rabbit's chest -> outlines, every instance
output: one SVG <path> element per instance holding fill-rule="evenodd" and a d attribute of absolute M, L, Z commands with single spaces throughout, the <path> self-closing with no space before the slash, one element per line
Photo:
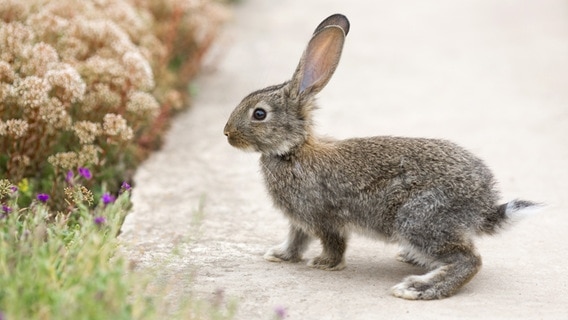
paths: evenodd
<path fill-rule="evenodd" d="M 262 170 L 267 188 L 272 198 L 276 205 L 284 210 L 288 215 L 300 216 L 304 213 L 322 212 L 328 215 L 341 212 L 344 208 L 342 202 L 345 197 L 337 194 L 337 182 L 332 179 L 326 171 L 322 170 L 317 170 L 309 166 L 299 162 L 287 161 L 276 162 L 270 161 L 262 161 Z"/>

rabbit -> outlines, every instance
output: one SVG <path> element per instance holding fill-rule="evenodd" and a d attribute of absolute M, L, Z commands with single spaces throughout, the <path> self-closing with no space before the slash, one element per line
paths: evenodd
<path fill-rule="evenodd" d="M 312 114 L 316 106 L 315 97 L 328 83 L 339 62 L 345 38 L 349 31 L 350 23 L 344 15 L 335 14 L 320 22 L 310 40 L 290 81 L 253 92 L 244 98 L 231 114 L 223 131 L 230 145 L 242 150 L 260 152 L 260 166 L 267 189 L 276 208 L 280 209 L 289 220 L 289 230 L 287 238 L 283 243 L 270 249 L 263 257 L 269 261 L 299 262 L 312 239 L 318 238 L 322 245 L 322 253 L 307 262 L 310 267 L 326 270 L 341 270 L 346 266 L 344 257 L 350 233 L 354 231 L 401 246 L 399 260 L 421 266 L 429 270 L 426 274 L 409 276 L 392 288 L 392 295 L 401 298 L 415 300 L 427 300 L 444 298 L 453 295 L 479 271 L 482 263 L 473 241 L 474 235 L 493 234 L 523 215 L 531 213 L 542 205 L 530 201 L 514 200 L 504 204 L 498 204 L 499 195 L 493 175 L 483 161 L 459 146 L 446 140 L 384 136 L 338 140 L 314 135 Z"/>

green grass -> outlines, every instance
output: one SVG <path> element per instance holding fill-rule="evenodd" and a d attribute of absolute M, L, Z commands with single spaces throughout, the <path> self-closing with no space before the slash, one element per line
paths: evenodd
<path fill-rule="evenodd" d="M 177 297 L 177 308 L 171 308 L 171 302 L 164 301 L 168 288 L 153 288 L 152 282 L 157 276 L 156 271 L 144 270 L 131 270 L 128 262 L 119 252 L 119 241 L 116 237 L 130 205 L 129 192 L 124 192 L 112 203 L 91 208 L 80 202 L 71 214 L 54 216 L 49 212 L 48 207 L 38 201 L 33 202 L 30 207 L 22 209 L 15 208 L 15 198 L 6 203 L 14 205 L 8 214 L 0 209 L 0 293 L 0 319 L 192 319 L 227 319 L 233 316 L 236 307 L 223 301 L 217 304 L 197 300 L 189 296 Z"/>
<path fill-rule="evenodd" d="M 50 222 L 47 206 L 37 203 L 28 208 L 10 213 L 0 222 L 1 237 L 0 246 L 0 309 L 8 319 L 128 319 L 133 307 L 128 301 L 129 291 L 128 278 L 124 277 L 125 263 L 121 258 L 113 259 L 118 243 L 116 235 L 129 203 L 128 194 L 123 194 L 113 203 L 104 208 L 98 208 L 101 215 L 107 220 L 99 225 L 95 223 L 94 216 L 86 206 L 80 206 L 73 214 L 73 222 L 60 218 Z"/>

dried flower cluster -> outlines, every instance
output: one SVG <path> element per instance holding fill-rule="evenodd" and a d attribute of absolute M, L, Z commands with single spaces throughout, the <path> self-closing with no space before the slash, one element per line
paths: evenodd
<path fill-rule="evenodd" d="M 57 178 L 57 171 L 104 165 L 125 168 L 134 165 L 122 163 L 137 157 L 136 144 L 147 144 L 148 137 L 157 137 L 170 110 L 183 105 L 187 85 L 226 14 L 222 7 L 213 0 L 65 0 L 59 1 L 37 0 L 0 0 L 0 175 L 15 181 L 48 173 Z"/>
<path fill-rule="evenodd" d="M 90 190 L 80 184 L 79 186 L 70 186 L 65 188 L 64 190 L 67 201 L 72 204 L 85 203 L 92 205 L 94 198 L 93 194 Z"/>

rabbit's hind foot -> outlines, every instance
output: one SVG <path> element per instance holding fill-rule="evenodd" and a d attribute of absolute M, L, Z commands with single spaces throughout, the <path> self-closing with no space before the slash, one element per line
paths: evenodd
<path fill-rule="evenodd" d="M 406 277 L 403 281 L 392 288 L 392 294 L 396 297 L 411 300 L 429 300 L 445 298 L 451 296 L 470 280 L 479 270 L 481 266 L 481 259 L 477 254 L 472 253 L 468 254 L 454 254 L 454 262 L 442 265 L 423 275 L 415 275 Z"/>
<path fill-rule="evenodd" d="M 415 275 L 407 277 L 400 283 L 396 285 L 392 288 L 392 294 L 396 297 L 411 300 L 429 300 L 441 298 L 437 292 L 436 287 L 434 283 L 436 278 L 441 278 L 448 266 L 444 266 L 434 270 L 424 275 L 418 276 Z"/>

